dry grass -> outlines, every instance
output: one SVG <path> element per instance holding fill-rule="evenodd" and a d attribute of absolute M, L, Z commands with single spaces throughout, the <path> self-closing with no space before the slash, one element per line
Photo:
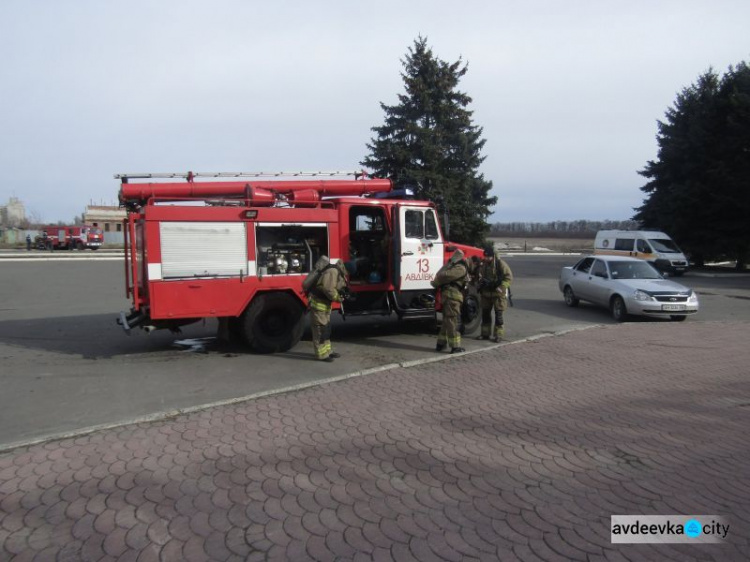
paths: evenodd
<path fill-rule="evenodd" d="M 514 238 L 508 237 L 500 238 L 489 238 L 495 245 L 496 249 L 502 252 L 537 252 L 542 253 L 546 251 L 555 252 L 593 252 L 594 238 L 588 239 L 564 238 L 548 238 L 518 237 Z"/>

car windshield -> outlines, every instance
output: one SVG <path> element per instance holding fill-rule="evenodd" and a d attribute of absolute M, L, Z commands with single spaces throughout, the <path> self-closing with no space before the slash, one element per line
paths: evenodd
<path fill-rule="evenodd" d="M 677 246 L 672 240 L 668 239 L 649 239 L 649 242 L 656 252 L 667 253 L 680 253 L 680 250 Z"/>
<path fill-rule="evenodd" d="M 613 261 L 609 263 L 610 274 L 613 279 L 656 279 L 660 278 L 659 273 L 649 264 L 645 262 L 629 261 Z"/>

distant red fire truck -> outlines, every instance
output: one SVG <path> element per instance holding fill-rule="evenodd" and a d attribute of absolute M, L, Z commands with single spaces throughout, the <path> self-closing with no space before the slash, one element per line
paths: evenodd
<path fill-rule="evenodd" d="M 206 318 L 222 319 L 230 332 L 257 352 L 266 353 L 289 350 L 302 338 L 307 300 L 301 284 L 320 256 L 327 256 L 333 264 L 343 259 L 348 270 L 352 297 L 344 303 L 347 315 L 396 315 L 400 318 L 435 316 L 434 291 L 429 282 L 455 249 L 461 248 L 468 258 L 482 255 L 482 249 L 447 242 L 441 230 L 435 205 L 431 202 L 403 199 L 404 191 L 395 192 L 391 181 L 354 173 L 353 179 L 318 179 L 335 173 L 295 173 L 312 179 L 259 179 L 270 174 L 231 173 L 213 174 L 162 174 L 116 175 L 122 181 L 119 198 L 128 213 L 125 223 L 126 292 L 134 305 L 129 313 L 122 312 L 118 321 L 128 333 L 136 325 L 149 331 L 162 328 L 173 329 Z M 480 319 L 476 291 L 471 287 L 464 306 L 464 321 L 467 333 L 477 328 Z"/>
<path fill-rule="evenodd" d="M 102 229 L 95 224 L 91 225 L 67 226 L 46 226 L 41 228 L 41 234 L 35 238 L 35 245 L 38 250 L 83 250 L 87 249 L 98 250 L 101 246 L 103 242 L 103 234 Z"/>

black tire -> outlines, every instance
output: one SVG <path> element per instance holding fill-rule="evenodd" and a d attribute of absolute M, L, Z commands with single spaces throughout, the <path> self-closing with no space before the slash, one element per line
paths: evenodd
<path fill-rule="evenodd" d="M 670 318 L 672 321 L 679 322 L 685 321 L 687 317 L 686 315 L 671 315 Z"/>
<path fill-rule="evenodd" d="M 236 345 L 240 345 L 245 342 L 244 337 L 244 333 L 242 327 L 242 317 L 228 317 L 228 324 L 229 342 Z"/>
<path fill-rule="evenodd" d="M 301 303 L 286 293 L 268 293 L 255 298 L 246 309 L 240 318 L 243 339 L 252 350 L 259 353 L 271 353 L 287 351 L 296 345 L 301 339 L 304 329 L 304 310 Z"/>
<path fill-rule="evenodd" d="M 615 321 L 619 322 L 623 322 L 627 319 L 628 315 L 626 307 L 624 301 L 620 296 L 617 295 L 612 298 L 610 307 L 612 316 Z"/>
<path fill-rule="evenodd" d="M 571 287 L 566 285 L 563 292 L 565 302 L 567 306 L 572 307 L 576 307 L 579 305 L 580 301 L 575 295 Z"/>
<path fill-rule="evenodd" d="M 463 335 L 470 336 L 477 332 L 481 325 L 481 310 L 480 299 L 476 289 L 473 285 L 469 285 L 468 290 L 464 298 L 461 309 L 461 323 L 459 327 L 459 332 Z"/>

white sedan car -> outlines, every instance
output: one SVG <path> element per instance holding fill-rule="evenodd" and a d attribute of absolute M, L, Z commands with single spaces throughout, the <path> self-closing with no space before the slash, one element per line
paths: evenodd
<path fill-rule="evenodd" d="M 629 314 L 657 317 L 668 317 L 675 321 L 682 321 L 689 315 L 697 312 L 699 308 L 698 298 L 694 291 L 678 283 L 665 279 L 647 262 L 634 258 L 611 256 L 590 256 L 582 259 L 575 265 L 563 268 L 560 275 L 559 286 L 567 305 L 573 307 L 577 306 L 580 300 L 607 307 L 616 321 L 624 321 Z"/>

